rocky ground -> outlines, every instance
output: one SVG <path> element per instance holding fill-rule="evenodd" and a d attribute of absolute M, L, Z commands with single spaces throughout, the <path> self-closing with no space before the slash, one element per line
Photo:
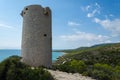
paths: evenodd
<path fill-rule="evenodd" d="M 51 73 L 51 75 L 57 80 L 96 80 L 89 77 L 83 76 L 80 74 L 76 73 L 72 74 L 73 73 L 68 73 L 60 71 L 47 70 Z"/>

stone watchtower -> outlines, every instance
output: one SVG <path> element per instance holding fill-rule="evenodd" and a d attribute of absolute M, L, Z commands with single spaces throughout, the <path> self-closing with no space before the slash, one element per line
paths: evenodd
<path fill-rule="evenodd" d="M 21 49 L 22 57 L 22 62 L 23 62 L 31 66 L 36 67 L 40 66 L 51 67 L 52 63 L 52 40 L 51 42 L 52 38 L 51 25 L 51 11 L 48 6 L 44 8 L 39 5 L 29 5 L 31 6 L 26 6 L 23 10 L 21 14 L 23 18 L 23 22 L 22 39 L 22 51 Z"/>

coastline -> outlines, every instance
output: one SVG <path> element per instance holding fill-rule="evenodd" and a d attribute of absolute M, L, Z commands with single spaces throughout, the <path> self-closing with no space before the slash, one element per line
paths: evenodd
<path fill-rule="evenodd" d="M 63 52 L 63 54 L 67 54 L 69 53 Z"/>
<path fill-rule="evenodd" d="M 0 50 L 0 56 L 1 54 L 0 58 L 0 62 L 4 60 L 9 57 L 14 55 L 21 56 L 21 50 L 17 49 L 3 49 L 5 50 Z M 58 57 L 64 55 L 64 53 L 62 52 L 56 52 L 52 51 L 52 60 L 54 63 L 55 59 L 56 61 Z"/>

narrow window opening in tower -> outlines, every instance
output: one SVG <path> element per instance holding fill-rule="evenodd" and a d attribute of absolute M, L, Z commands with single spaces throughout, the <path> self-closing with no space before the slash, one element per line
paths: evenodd
<path fill-rule="evenodd" d="M 44 37 L 47 37 L 47 34 L 44 34 Z"/>
<path fill-rule="evenodd" d="M 27 10 L 28 10 L 28 8 L 24 9 Z"/>
<path fill-rule="evenodd" d="M 25 12 L 22 13 L 25 14 Z"/>

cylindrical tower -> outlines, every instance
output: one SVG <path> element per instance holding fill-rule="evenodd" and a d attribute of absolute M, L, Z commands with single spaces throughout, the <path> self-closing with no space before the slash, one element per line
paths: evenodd
<path fill-rule="evenodd" d="M 44 8 L 39 5 L 29 5 L 31 6 L 26 6 L 22 12 L 21 14 L 23 18 L 23 22 L 22 39 L 22 51 L 21 49 L 22 57 L 22 62 L 23 62 L 31 66 L 36 67 L 40 66 L 51 67 L 52 63 L 52 40 L 51 42 L 52 38 L 51 25 L 51 11 L 48 6 Z"/>

